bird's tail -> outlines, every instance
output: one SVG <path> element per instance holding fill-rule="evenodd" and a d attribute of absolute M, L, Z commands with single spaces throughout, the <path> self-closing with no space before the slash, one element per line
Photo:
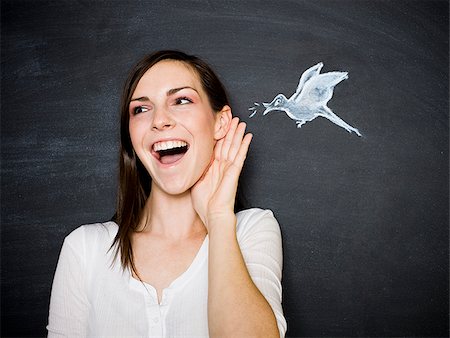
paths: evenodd
<path fill-rule="evenodd" d="M 355 128 L 350 125 L 343 120 L 331 111 L 331 109 L 325 105 L 324 104 L 319 111 L 319 115 L 320 115 L 328 119 L 332 122 L 348 131 L 349 133 L 354 132 L 359 136 L 361 137 L 362 136 L 358 129 Z"/>

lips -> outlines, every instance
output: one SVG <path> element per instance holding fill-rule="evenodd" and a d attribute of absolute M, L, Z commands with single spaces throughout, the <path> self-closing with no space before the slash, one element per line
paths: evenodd
<path fill-rule="evenodd" d="M 189 149 L 189 145 L 186 141 L 180 140 L 166 140 L 160 141 L 154 143 L 152 147 L 152 154 L 160 163 L 165 165 L 169 165 L 173 164 L 181 159 Z"/>

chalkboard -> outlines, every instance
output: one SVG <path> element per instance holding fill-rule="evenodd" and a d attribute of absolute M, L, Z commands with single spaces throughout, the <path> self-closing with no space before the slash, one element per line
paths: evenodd
<path fill-rule="evenodd" d="M 45 336 L 51 282 L 64 236 L 81 224 L 108 220 L 114 213 L 118 164 L 118 112 L 120 92 L 130 67 L 145 54 L 158 49 L 179 49 L 205 58 L 219 74 L 231 95 L 234 114 L 247 122 L 254 138 L 240 185 L 250 206 L 268 208 L 274 211 L 282 229 L 284 254 L 283 301 L 289 337 L 324 336 L 449 336 L 449 242 L 448 69 L 448 1 L 269 1 L 211 0 L 184 1 L 2 1 L 1 5 L 1 336 Z M 349 78 L 337 84 L 328 105 L 336 115 L 361 132 L 361 137 L 347 131 L 321 116 L 300 127 L 282 111 L 248 118 L 255 103 L 269 102 L 280 92 L 289 97 L 295 92 L 302 72 L 322 61 L 322 72 L 347 71 Z"/>

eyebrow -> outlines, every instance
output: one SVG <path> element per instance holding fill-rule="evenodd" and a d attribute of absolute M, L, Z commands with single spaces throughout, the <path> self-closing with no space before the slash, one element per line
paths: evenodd
<path fill-rule="evenodd" d="M 191 89 L 197 92 L 198 94 L 198 91 L 194 88 L 189 86 L 186 86 L 182 87 L 170 89 L 169 89 L 166 94 L 168 96 L 170 96 L 184 89 Z M 138 101 L 144 102 L 145 101 L 150 101 L 150 99 L 146 96 L 142 96 L 144 97 L 134 98 L 132 98 L 129 102 Z"/>

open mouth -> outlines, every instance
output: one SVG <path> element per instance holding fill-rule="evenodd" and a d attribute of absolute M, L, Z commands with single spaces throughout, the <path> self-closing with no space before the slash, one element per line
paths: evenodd
<path fill-rule="evenodd" d="M 153 146 L 153 153 L 156 158 L 163 164 L 171 164 L 176 162 L 182 158 L 185 154 L 189 148 L 189 145 L 185 141 L 178 140 L 174 141 L 168 141 L 156 142 Z"/>

